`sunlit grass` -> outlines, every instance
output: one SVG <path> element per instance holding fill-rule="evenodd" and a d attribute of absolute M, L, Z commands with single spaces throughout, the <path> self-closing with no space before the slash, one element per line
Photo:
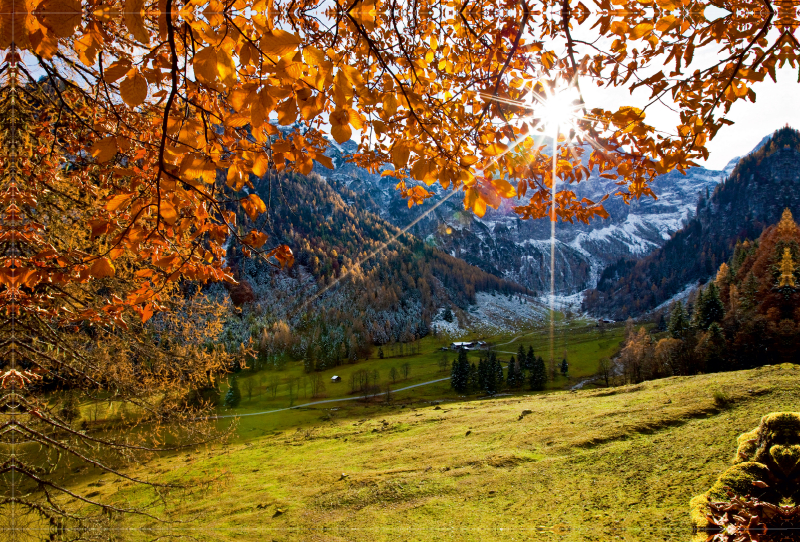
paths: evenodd
<path fill-rule="evenodd" d="M 176 495 L 170 511 L 189 525 L 225 535 L 238 532 L 237 540 L 267 528 L 276 540 L 293 539 L 281 529 L 305 529 L 313 536 L 329 539 L 336 534 L 348 540 L 424 540 L 436 529 L 452 529 L 458 540 L 501 539 L 535 535 L 536 526 L 572 529 L 562 540 L 608 540 L 625 532 L 630 540 L 654 539 L 689 540 L 688 509 L 689 498 L 706 490 L 728 464 L 736 448 L 736 435 L 755 427 L 762 415 L 775 410 L 800 410 L 800 366 L 786 365 L 739 372 L 663 379 L 634 386 L 467 401 L 447 401 L 437 406 L 358 405 L 360 416 L 327 418 L 321 408 L 305 413 L 316 418 L 302 427 L 273 431 L 267 435 L 193 452 L 159 458 L 136 470 L 161 479 L 198 483 L 187 495 Z M 102 498 L 117 502 L 125 496 L 142 503 L 148 491 L 116 483 L 87 487 L 92 477 L 82 479 L 80 489 L 94 489 Z M 714 391 L 723 387 L 730 401 L 724 410 L 716 406 Z M 216 476 L 209 485 L 199 482 Z M 500 535 L 500 526 L 512 532 Z M 532 411 L 520 420 L 522 410 Z"/>

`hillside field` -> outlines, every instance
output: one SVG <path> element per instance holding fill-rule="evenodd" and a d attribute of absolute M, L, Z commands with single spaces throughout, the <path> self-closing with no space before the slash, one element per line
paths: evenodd
<path fill-rule="evenodd" d="M 188 486 L 185 492 L 173 491 L 168 508 L 155 507 L 166 517 L 181 518 L 175 525 L 145 522 L 150 527 L 216 540 L 542 540 L 690 540 L 688 504 L 691 497 L 706 490 L 732 459 L 738 434 L 753 428 L 765 413 L 782 410 L 800 411 L 800 366 L 788 364 L 745 371 L 663 379 L 632 386 L 475 400 L 449 399 L 437 405 L 354 405 L 351 415 L 361 409 L 363 416 L 328 416 L 316 409 L 314 423 L 152 460 L 131 472 L 150 479 L 178 481 Z M 151 492 L 121 481 L 97 480 L 90 470 L 76 485 L 78 490 L 94 490 L 98 499 L 116 503 L 150 501 Z"/>
<path fill-rule="evenodd" d="M 239 420 L 239 434 L 247 438 L 278 429 L 292 428 L 315 422 L 320 417 L 320 410 L 337 417 L 361 416 L 364 405 L 354 405 L 353 400 L 359 395 L 351 393 L 350 376 L 359 370 L 378 371 L 381 390 L 385 392 L 387 383 L 392 390 L 441 379 L 446 380 L 391 394 L 393 403 L 412 403 L 457 398 L 457 394 L 450 388 L 450 369 L 442 370 L 438 363 L 444 355 L 450 364 L 458 355 L 451 351 L 443 352 L 441 348 L 449 345 L 453 338 L 444 335 L 439 337 L 428 336 L 421 340 L 418 354 L 392 355 L 392 349 L 384 346 L 384 359 L 379 359 L 377 348 L 370 360 L 339 366 L 320 372 L 326 390 L 317 398 L 310 397 L 310 385 L 296 393 L 294 401 L 289 401 L 288 380 L 303 379 L 302 361 L 290 362 L 283 371 L 243 371 L 237 376 L 243 397 L 238 409 L 219 408 L 218 413 L 223 416 L 248 415 Z M 597 360 L 601 357 L 610 357 L 617 352 L 624 333 L 624 326 L 619 324 L 600 330 L 591 321 L 580 319 L 557 325 L 554 337 L 554 350 L 557 362 L 563 359 L 565 350 L 571 368 L 567 379 L 559 374 L 556 379 L 548 382 L 548 390 L 561 390 L 593 376 L 597 370 Z M 482 339 L 494 344 L 499 358 L 505 365 L 522 344 L 526 350 L 532 346 L 537 355 L 549 358 L 549 329 L 538 327 L 513 334 L 488 335 L 473 333 L 456 339 L 463 341 Z M 306 403 L 333 399 L 351 399 L 345 401 L 292 410 L 264 416 L 248 416 L 254 413 L 281 409 Z M 401 376 L 393 384 L 389 378 L 390 369 L 394 367 L 399 371 L 404 363 L 409 363 L 410 371 L 407 380 Z M 470 360 L 476 363 L 483 352 L 474 351 L 467 353 Z M 269 389 L 271 378 L 279 382 L 274 398 Z M 248 379 L 253 379 L 252 398 L 245 391 Z M 343 380 L 338 383 L 331 383 L 332 375 L 339 375 Z M 222 391 L 223 397 L 228 384 L 223 382 Z"/>

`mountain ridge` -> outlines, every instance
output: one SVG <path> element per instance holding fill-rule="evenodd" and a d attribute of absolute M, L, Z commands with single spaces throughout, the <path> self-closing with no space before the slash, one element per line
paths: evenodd
<path fill-rule="evenodd" d="M 757 238 L 766 226 L 779 220 L 783 209 L 788 208 L 796 215 L 800 209 L 800 193 L 792 189 L 800 183 L 800 133 L 787 126 L 768 136 L 748 155 L 740 159 L 727 180 L 716 187 L 709 198 L 701 197 L 697 204 L 695 216 L 662 247 L 636 262 L 619 260 L 605 269 L 596 288 L 588 290 L 584 295 L 583 308 L 590 313 L 619 319 L 640 315 L 670 301 L 676 294 L 689 289 L 692 283 L 703 282 L 716 273 L 718 267 L 732 255 L 737 241 Z"/>
<path fill-rule="evenodd" d="M 371 173 L 345 161 L 345 154 L 356 152 L 355 142 L 348 142 L 329 151 L 336 166 L 332 171 L 316 165 L 315 172 L 339 189 L 345 188 L 357 196 L 353 202 L 364 206 L 401 229 L 412 223 L 409 232 L 450 254 L 495 275 L 509 279 L 540 293 L 550 290 L 550 221 L 523 221 L 511 210 L 516 201 L 504 200 L 498 210 L 489 209 L 484 217 L 479 218 L 463 210 L 461 194 L 439 190 L 424 204 L 410 209 L 395 189 L 396 179 Z M 657 177 L 652 184 L 659 199 L 634 200 L 629 206 L 613 196 L 604 203 L 611 218 L 596 220 L 588 225 L 559 222 L 556 228 L 556 293 L 568 295 L 596 286 L 604 268 L 622 257 L 633 258 L 640 257 L 661 246 L 690 219 L 701 193 L 711 189 L 724 180 L 739 158 L 735 158 L 722 170 L 710 170 L 700 167 L 692 168 L 684 175 L 677 171 Z M 568 187 L 579 197 L 596 201 L 618 190 L 616 183 L 593 174 L 588 180 Z"/>

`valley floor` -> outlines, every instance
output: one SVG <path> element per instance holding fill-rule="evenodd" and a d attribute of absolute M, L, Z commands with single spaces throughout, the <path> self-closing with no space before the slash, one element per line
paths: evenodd
<path fill-rule="evenodd" d="M 156 512 L 179 522 L 148 525 L 205 540 L 387 540 L 690 540 L 688 504 L 691 497 L 705 491 L 732 459 L 738 435 L 756 426 L 761 416 L 776 410 L 800 411 L 800 366 L 787 364 L 746 371 L 665 379 L 632 386 L 467 401 L 458 399 L 414 408 L 399 405 L 361 406 L 339 417 L 316 409 L 316 421 L 294 430 L 273 430 L 266 435 L 154 460 L 134 473 L 153 479 L 179 481 L 188 485 L 188 492 L 169 496 L 169 506 Z M 89 483 L 107 502 L 145 502 L 149 493 L 124 482 L 94 480 L 90 474 L 80 484 L 83 491 Z M 714 399 L 715 393 L 730 398 L 724 406 Z"/>

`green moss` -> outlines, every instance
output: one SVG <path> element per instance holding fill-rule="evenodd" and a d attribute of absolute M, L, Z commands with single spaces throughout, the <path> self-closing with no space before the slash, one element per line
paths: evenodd
<path fill-rule="evenodd" d="M 757 448 L 757 437 L 758 439 L 757 429 L 741 434 L 737 439 L 738 449 L 733 461 L 734 464 L 753 460 L 752 459 Z"/>
<path fill-rule="evenodd" d="M 774 445 L 768 450 L 772 459 L 782 472 L 787 479 L 793 474 L 800 470 L 800 445 Z"/>
<path fill-rule="evenodd" d="M 800 493 L 793 479 L 800 473 L 800 412 L 775 412 L 763 416 L 758 427 L 753 430 L 742 434 L 737 438 L 738 448 L 732 466 L 721 475 L 708 492 L 691 500 L 690 505 L 693 524 L 698 527 L 706 526 L 705 513 L 709 502 L 729 501 L 728 489 L 732 490 L 736 495 L 742 497 L 750 495 L 763 501 L 778 505 L 788 500 L 798 504 Z M 768 487 L 758 487 L 753 484 L 757 481 L 769 483 Z"/>
<path fill-rule="evenodd" d="M 755 462 L 745 462 L 733 466 L 726 470 L 706 494 L 709 501 L 719 502 L 730 500 L 726 488 L 728 487 L 738 496 L 743 497 L 749 494 L 769 502 L 778 502 L 781 498 L 776 492 L 768 488 L 759 489 L 752 484 L 759 480 L 768 480 L 770 476 L 769 470 L 765 465 Z"/>

